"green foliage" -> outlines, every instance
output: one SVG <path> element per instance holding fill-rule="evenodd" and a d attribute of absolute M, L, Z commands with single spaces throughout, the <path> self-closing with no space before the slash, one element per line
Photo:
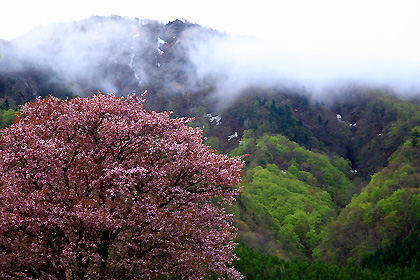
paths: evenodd
<path fill-rule="evenodd" d="M 266 134 L 255 140 L 253 130 L 248 130 L 244 132 L 244 136 L 239 147 L 232 151 L 232 155 L 251 154 L 246 159 L 248 167 L 260 166 L 265 167 L 271 164 L 274 164 L 289 175 L 289 177 L 294 176 L 293 178 L 313 187 L 317 187 L 328 192 L 331 196 L 334 202 L 340 207 L 346 204 L 347 191 L 351 186 L 351 182 L 349 179 L 351 167 L 349 162 L 337 156 L 330 158 L 326 155 L 310 151 L 289 140 L 285 136 L 279 135 L 270 135 Z"/>
<path fill-rule="evenodd" d="M 5 128 L 6 127 L 12 124 L 14 119 L 16 118 L 16 113 L 18 112 L 12 109 L 8 109 L 7 111 L 3 111 L 2 120 L 2 124 Z"/>
<path fill-rule="evenodd" d="M 384 248 L 397 238 L 403 238 L 410 234 L 411 230 L 420 224 L 420 214 L 418 210 L 420 205 L 420 149 L 412 146 L 403 145 L 390 159 L 390 165 L 372 177 L 371 182 L 364 188 L 360 194 L 354 197 L 349 205 L 343 210 L 334 224 L 328 227 L 327 234 L 328 241 L 320 246 L 324 259 L 335 259 L 341 262 L 360 262 L 364 256 L 372 254 L 380 248 Z"/>
<path fill-rule="evenodd" d="M 419 143 L 420 137 L 420 126 L 415 126 L 411 131 L 411 141 L 408 142 L 408 144 L 414 147 L 417 147 Z"/>
<path fill-rule="evenodd" d="M 336 215 L 336 211 L 344 201 L 340 201 L 340 193 L 344 193 L 352 184 L 340 169 L 350 169 L 349 163 L 335 156 L 331 161 L 328 156 L 312 152 L 301 147 L 296 143 L 289 140 L 284 136 L 266 134 L 255 140 L 253 130 L 247 130 L 238 148 L 232 151 L 232 155 L 251 154 L 247 159 L 247 167 L 244 176 L 245 186 L 242 194 L 247 199 L 239 198 L 240 202 L 246 203 L 247 211 L 241 215 L 243 216 L 252 209 L 254 220 L 263 221 L 273 232 L 288 258 L 298 258 L 311 259 L 313 251 L 321 242 L 325 225 Z M 335 167 L 332 163 L 337 164 L 340 168 Z"/>
<path fill-rule="evenodd" d="M 4 110 L 5 109 L 0 109 L 0 128 L 9 127 L 7 126 L 11 125 L 16 117 L 16 114 L 19 112 L 12 109 Z"/>
<path fill-rule="evenodd" d="M 5 99 L 4 103 L 1 107 L 3 108 L 1 109 L 9 110 L 10 109 L 10 105 L 8 99 Z"/>
<path fill-rule="evenodd" d="M 355 265 L 336 265 L 319 262 L 297 261 L 286 261 L 270 255 L 264 254 L 240 244 L 235 251 L 240 260 L 233 260 L 233 266 L 244 275 L 248 279 L 261 279 L 308 280 L 320 279 L 325 280 L 403 280 L 419 279 L 420 275 L 419 265 L 408 266 L 401 268 L 396 266 L 363 268 Z"/>
<path fill-rule="evenodd" d="M 403 239 L 399 238 L 395 239 L 390 245 L 385 247 L 381 247 L 374 253 L 365 257 L 361 263 L 362 267 L 368 267 L 370 268 L 375 267 L 396 266 L 402 268 L 414 266 L 420 268 L 420 228 L 418 227 L 410 233 L 407 237 Z"/>
<path fill-rule="evenodd" d="M 313 135 L 306 129 L 303 126 L 301 119 L 297 119 L 292 112 L 291 108 L 288 104 L 276 106 L 275 100 L 272 100 L 269 113 L 270 132 L 275 133 L 280 133 L 286 136 L 290 139 L 296 142 L 303 143 L 307 143 Z"/>
<path fill-rule="evenodd" d="M 275 165 L 271 164 L 264 168 L 258 166 L 251 170 L 252 174 L 252 181 L 245 185 L 244 195 L 248 196 L 251 206 L 258 209 L 257 211 L 262 218 L 268 214 L 273 221 L 272 229 L 276 232 L 277 239 L 282 243 L 284 248 L 291 254 L 295 256 L 305 256 L 310 258 L 313 249 L 318 243 L 323 227 L 330 217 L 334 216 L 333 205 L 331 198 L 326 192 L 302 182 L 293 175 L 286 175 Z"/>
<path fill-rule="evenodd" d="M 371 92 L 359 98 L 355 111 L 359 112 L 357 130 L 351 145 L 351 149 L 355 154 L 357 166 L 365 176 L 373 174 L 387 165 L 387 159 L 401 145 L 407 140 L 412 140 L 412 129 L 420 123 L 420 107 L 418 103 L 398 99 L 382 92 Z"/>

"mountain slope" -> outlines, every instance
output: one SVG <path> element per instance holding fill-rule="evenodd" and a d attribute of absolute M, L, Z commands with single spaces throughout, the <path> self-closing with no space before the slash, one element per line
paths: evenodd
<path fill-rule="evenodd" d="M 213 71 L 203 71 L 197 61 L 205 65 L 216 52 L 210 46 L 215 41 L 228 38 L 226 34 L 180 20 L 166 23 L 115 17 L 94 17 L 81 21 L 60 24 L 38 29 L 13 41 L 0 41 L 0 113 L 2 126 L 9 125 L 18 105 L 50 94 L 63 98 L 79 95 L 89 95 L 98 90 L 124 95 L 132 92 L 141 93 L 148 89 L 147 109 L 175 111 L 174 116 L 185 116 L 197 118 L 189 125 L 202 127 L 208 144 L 223 153 L 249 154 L 244 172 L 244 190 L 235 208 L 240 240 L 254 249 L 286 259 L 322 259 L 327 261 L 344 263 L 361 261 L 365 255 L 392 244 L 397 236 L 407 236 L 419 224 L 418 205 L 418 192 L 420 164 L 416 128 L 420 123 L 420 107 L 418 99 L 403 99 L 400 93 L 389 89 L 354 85 L 338 87 L 331 96 L 328 91 L 316 95 L 299 84 L 291 82 L 251 79 L 252 83 L 239 78 L 234 86 L 227 70 L 215 67 L 226 64 L 208 65 Z M 256 71 L 244 63 L 244 71 L 250 75 Z M 239 50 L 237 45 L 231 52 Z"/>

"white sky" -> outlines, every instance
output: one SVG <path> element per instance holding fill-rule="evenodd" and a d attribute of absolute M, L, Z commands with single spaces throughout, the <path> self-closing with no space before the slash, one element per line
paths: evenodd
<path fill-rule="evenodd" d="M 68 0 L 64 1 L 52 0 L 14 0 L 0 5 L 0 38 L 11 39 L 19 36 L 37 26 L 63 21 L 82 19 L 94 15 L 109 15 L 113 14 L 130 17 L 170 20 L 181 18 L 230 33 L 256 35 L 269 39 L 275 48 L 290 49 L 300 52 L 324 52 L 341 54 L 354 53 L 374 54 L 404 60 L 420 60 L 420 0 L 414 0 L 307 0 L 272 1 L 262 0 L 257 1 L 217 0 L 208 1 L 188 0 L 133 1 L 123 0 L 114 1 Z"/>
<path fill-rule="evenodd" d="M 203 1 L 195 0 L 141 0 L 136 1 L 122 0 L 115 1 L 77 0 L 14 0 L 0 5 L 0 38 L 13 39 L 37 26 L 86 18 L 95 15 L 117 15 L 167 21 L 179 18 L 233 34 L 241 34 L 261 37 L 267 47 L 264 52 L 269 55 L 275 55 L 282 52 L 295 53 L 302 58 L 306 55 L 309 61 L 315 57 L 321 61 L 323 56 L 328 57 L 330 61 L 334 61 L 334 57 L 345 58 L 351 65 L 353 56 L 359 61 L 365 58 L 403 62 L 420 67 L 420 0 L 287 0 L 260 0 L 256 1 L 220 0 Z M 420 76 L 416 69 L 413 75 Z"/>

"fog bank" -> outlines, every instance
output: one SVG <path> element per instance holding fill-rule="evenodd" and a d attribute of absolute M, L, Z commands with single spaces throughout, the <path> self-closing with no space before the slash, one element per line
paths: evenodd
<path fill-rule="evenodd" d="M 203 91 L 205 86 L 211 83 L 212 93 L 223 103 L 227 103 L 249 88 L 302 89 L 318 99 L 327 98 L 337 88 L 350 83 L 362 84 L 371 87 L 387 87 L 404 96 L 415 96 L 419 94 L 420 84 L 420 57 L 411 57 L 394 49 L 390 52 L 380 51 L 381 42 L 377 42 L 365 48 L 342 49 L 336 44 L 329 45 L 318 40 L 303 40 L 304 45 L 297 45 L 289 41 L 290 37 L 285 37 L 283 42 L 280 34 L 273 34 L 273 38 L 259 38 L 255 36 L 229 35 L 182 21 L 163 23 L 114 16 L 116 17 L 96 17 L 75 22 L 62 23 L 36 29 L 29 33 L 14 40 L 0 42 L 2 56 L 0 60 L 0 73 L 23 71 L 30 68 L 51 70 L 51 79 L 58 79 L 65 84 L 76 94 L 83 95 L 86 90 L 99 90 L 121 94 L 133 92 L 141 93 L 152 82 L 159 85 L 156 90 L 168 93 Z"/>

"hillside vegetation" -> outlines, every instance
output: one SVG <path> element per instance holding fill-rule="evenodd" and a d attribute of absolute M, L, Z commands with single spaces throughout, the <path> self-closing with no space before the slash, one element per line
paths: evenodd
<path fill-rule="evenodd" d="M 97 75 L 103 77 L 111 73 L 121 81 L 113 87 L 125 94 L 130 90 L 140 92 L 149 89 L 147 109 L 161 111 L 174 111 L 173 116 L 196 117 L 190 125 L 202 127 L 207 144 L 222 153 L 233 155 L 245 155 L 246 164 L 243 171 L 243 189 L 234 206 L 239 244 L 237 253 L 241 260 L 233 264 L 249 279 L 333 279 L 419 279 L 420 249 L 418 239 L 420 220 L 420 107 L 418 98 L 408 99 L 389 89 L 355 86 L 341 87 L 333 96 L 321 95 L 316 99 L 302 87 L 287 87 L 268 88 L 263 85 L 245 90 L 239 95 L 224 102 L 215 92 L 216 77 L 208 77 L 197 82 L 185 41 L 196 33 L 186 33 L 194 29 L 217 36 L 222 34 L 186 22 L 176 21 L 166 24 L 151 22 L 138 23 L 148 30 L 147 36 L 136 43 L 146 44 L 134 57 L 141 57 L 147 68 L 148 74 L 142 84 L 135 80 L 139 73 L 128 67 L 130 52 L 119 52 L 117 62 L 104 61 Z M 61 72 L 50 65 L 45 68 L 28 61 L 27 66 L 9 71 L 4 67 L 0 69 L 0 123 L 2 127 L 10 125 L 19 104 L 50 94 L 63 98 L 81 93 L 75 89 L 84 89 L 88 95 L 101 86 L 91 81 L 73 81 L 69 84 Z M 156 52 L 157 37 L 166 43 L 158 46 L 164 54 Z"/>

